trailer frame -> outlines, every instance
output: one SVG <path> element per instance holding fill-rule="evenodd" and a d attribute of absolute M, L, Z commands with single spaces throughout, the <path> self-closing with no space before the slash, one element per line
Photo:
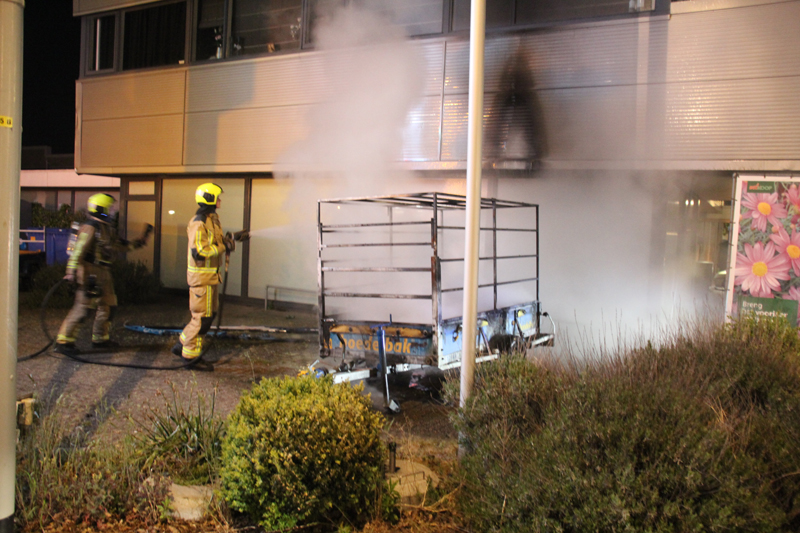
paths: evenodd
<path fill-rule="evenodd" d="M 460 366 L 462 317 L 442 318 L 442 298 L 444 294 L 464 290 L 459 286 L 443 288 L 442 283 L 442 264 L 464 262 L 463 257 L 440 257 L 440 242 L 451 232 L 464 232 L 465 226 L 444 224 L 444 213 L 449 210 L 466 210 L 466 196 L 437 192 L 426 192 L 405 195 L 348 198 L 319 200 L 317 213 L 318 247 L 318 292 L 320 357 L 325 358 L 334 355 L 341 355 L 341 364 L 337 368 L 338 372 L 351 371 L 360 363 L 376 362 L 380 351 L 384 351 L 387 365 L 429 365 L 444 369 Z M 490 233 L 492 253 L 479 257 L 480 262 L 491 262 L 492 282 L 480 284 L 479 289 L 492 288 L 492 308 L 479 310 L 476 344 L 479 361 L 494 358 L 506 348 L 527 349 L 534 345 L 553 344 L 555 335 L 555 325 L 551 319 L 552 331 L 544 333 L 541 327 L 543 312 L 539 297 L 539 205 L 491 198 L 481 198 L 481 212 L 491 212 L 491 225 L 481 225 L 480 231 Z M 431 321 L 427 323 L 392 322 L 390 313 L 375 321 L 347 320 L 327 315 L 327 303 L 330 298 L 359 298 L 401 300 L 431 300 Z M 377 292 L 343 291 L 327 286 L 327 276 L 343 272 L 364 274 L 375 273 L 430 272 L 430 292 Z M 355 266 L 327 260 L 326 253 L 335 248 L 381 247 L 418 247 L 431 250 L 430 267 L 376 266 Z M 361 230 L 381 228 L 389 229 L 411 226 L 430 226 L 430 239 L 395 242 L 345 242 L 329 243 L 329 235 L 337 233 L 359 234 Z M 336 205 L 338 209 L 354 209 L 365 204 L 389 207 L 388 221 L 338 224 L 331 224 L 322 219 L 324 205 Z M 524 283 L 533 286 L 534 298 L 498 308 L 498 287 Z M 532 239 L 533 252 L 524 254 L 498 253 L 498 236 L 511 233 Z M 508 279 L 498 278 L 498 264 L 509 260 L 528 260 L 534 263 L 533 275 L 525 274 Z M 498 212 L 509 209 L 526 210 L 531 214 L 528 227 L 498 226 Z M 429 220 L 396 222 L 391 215 L 393 208 L 414 208 L 430 211 Z M 385 345 L 379 346 L 379 331 L 385 337 Z"/>

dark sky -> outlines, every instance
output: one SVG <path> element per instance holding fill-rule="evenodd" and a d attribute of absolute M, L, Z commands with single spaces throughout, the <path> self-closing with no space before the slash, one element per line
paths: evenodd
<path fill-rule="evenodd" d="M 22 146 L 48 145 L 52 147 L 53 153 L 72 153 L 74 149 L 75 109 L 75 82 L 79 73 L 80 47 L 80 19 L 72 17 L 72 0 L 26 0 L 24 12 Z"/>

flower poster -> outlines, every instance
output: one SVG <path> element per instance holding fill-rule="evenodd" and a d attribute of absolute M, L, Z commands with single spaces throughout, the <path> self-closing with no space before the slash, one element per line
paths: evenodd
<path fill-rule="evenodd" d="M 800 299 L 800 178 L 765 176 L 749 176 L 741 175 L 737 178 L 730 260 L 726 309 L 729 316 L 751 313 L 758 317 L 784 317 L 796 326 L 798 322 L 798 303 Z"/>

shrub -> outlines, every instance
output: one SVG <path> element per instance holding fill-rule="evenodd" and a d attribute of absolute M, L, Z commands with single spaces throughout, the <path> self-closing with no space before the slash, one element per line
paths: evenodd
<path fill-rule="evenodd" d="M 124 440 L 112 446 L 88 443 L 81 432 L 66 433 L 62 406 L 57 401 L 49 411 L 39 403 L 36 410 L 36 423 L 24 432 L 17 446 L 16 467 L 16 497 L 15 520 L 21 531 L 44 530 L 49 524 L 70 522 L 83 523 L 88 522 L 98 526 L 123 519 L 135 519 L 152 525 L 161 519 L 160 507 L 166 502 L 168 486 L 165 479 L 142 470 L 131 458 L 133 449 L 129 440 Z"/>
<path fill-rule="evenodd" d="M 216 388 L 213 392 L 209 401 L 204 393 L 194 393 L 194 383 L 189 392 L 189 400 L 182 400 L 175 385 L 171 384 L 171 398 L 164 398 L 164 406 L 152 408 L 145 414 L 145 420 L 136 423 L 139 430 L 135 439 L 138 449 L 137 455 L 146 469 L 156 468 L 167 473 L 175 482 L 186 485 L 207 484 L 216 478 L 219 470 L 222 436 L 224 432 L 224 421 L 215 415 Z"/>
<path fill-rule="evenodd" d="M 112 264 L 112 275 L 119 305 L 152 303 L 156 301 L 160 292 L 162 285 L 154 273 L 150 272 L 145 265 L 140 262 L 133 263 L 125 261 L 118 261 Z M 64 277 L 66 270 L 66 264 L 54 264 L 43 267 L 37 271 L 33 278 L 33 285 L 30 291 L 20 295 L 19 304 L 26 308 L 33 308 L 41 306 L 46 295 L 54 285 Z M 75 284 L 64 283 L 59 289 L 52 294 L 48 304 L 48 308 L 69 308 L 74 304 Z"/>
<path fill-rule="evenodd" d="M 41 268 L 34 274 L 31 290 L 25 293 L 19 294 L 19 300 L 20 306 L 27 308 L 36 308 L 41 306 L 45 297 L 52 287 L 62 280 L 66 271 L 66 265 L 60 264 L 53 264 Z M 61 309 L 70 307 L 74 304 L 75 286 L 65 282 L 52 294 L 48 303 L 48 308 Z"/>
<path fill-rule="evenodd" d="M 34 202 L 31 206 L 32 223 L 33 227 L 48 227 L 65 229 L 69 229 L 73 221 L 82 222 L 86 217 L 86 213 L 82 210 L 73 213 L 68 204 L 62 204 L 57 211 L 48 210 L 39 203 Z"/>
<path fill-rule="evenodd" d="M 363 387 L 352 387 L 348 384 L 334 384 L 331 377 L 319 379 L 307 376 L 302 378 L 264 379 L 245 395 L 229 418 L 227 433 L 222 447 L 221 492 L 231 508 L 248 515 L 268 530 L 294 527 L 299 524 L 346 521 L 353 523 L 363 520 L 368 512 L 376 507 L 386 449 L 379 438 L 383 423 L 382 416 L 371 410 L 370 400 L 362 395 Z"/>
<path fill-rule="evenodd" d="M 461 463 L 460 507 L 476 529 L 486 531 L 652 531 L 796 531 L 800 525 L 795 501 L 800 497 L 800 455 L 796 454 L 800 435 L 800 368 L 797 330 L 779 322 L 744 320 L 677 338 L 658 349 L 649 347 L 575 368 L 538 366 L 514 358 L 479 367 L 474 394 L 453 419 L 469 452 Z"/>
<path fill-rule="evenodd" d="M 152 303 L 156 301 L 163 285 L 155 274 L 149 271 L 146 265 L 140 262 L 116 261 L 112 264 L 112 274 L 114 281 L 114 285 L 119 305 Z"/>

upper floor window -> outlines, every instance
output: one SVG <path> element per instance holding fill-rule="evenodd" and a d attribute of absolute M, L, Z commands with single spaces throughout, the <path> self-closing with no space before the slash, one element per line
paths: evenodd
<path fill-rule="evenodd" d="M 390 3 L 383 0 L 357 0 L 355 4 L 382 14 L 393 24 L 402 27 L 407 35 L 412 36 L 441 33 L 443 29 L 443 5 L 442 0 L 396 0 Z"/>
<path fill-rule="evenodd" d="M 116 36 L 116 16 L 112 14 L 97 17 L 92 19 L 91 32 L 91 46 L 89 70 L 94 71 L 100 71 L 114 69 L 114 47 Z"/>
<path fill-rule="evenodd" d="M 123 33 L 123 57 L 122 66 L 123 70 L 179 64 L 184 63 L 186 44 L 186 3 L 182 1 L 148 8 L 132 10 L 124 12 Z"/>
<path fill-rule="evenodd" d="M 222 59 L 225 54 L 225 38 L 226 0 L 198 0 L 197 7 L 197 20 L 195 38 L 195 49 L 194 58 L 199 61 L 211 59 Z"/>
<path fill-rule="evenodd" d="M 84 74 L 184 64 L 186 60 L 203 61 L 282 52 L 314 47 L 321 27 L 335 21 L 339 8 L 354 7 L 377 12 L 390 23 L 403 28 L 408 36 L 434 35 L 456 31 L 468 31 L 470 23 L 470 0 L 163 0 L 155 4 L 150 0 L 129 0 L 133 6 L 84 18 Z M 621 15 L 646 11 L 665 13 L 669 11 L 669 0 L 486 0 L 486 28 L 491 29 L 509 29 L 520 26 Z"/>
<path fill-rule="evenodd" d="M 592 0 L 486 0 L 486 28 L 499 28 L 530 24 L 627 14 L 630 10 L 629 0 L 606 0 L 602 1 Z M 452 31 L 468 30 L 470 25 L 470 0 L 453 0 Z"/>
<path fill-rule="evenodd" d="M 233 0 L 232 27 L 232 40 L 231 51 L 232 55 L 248 55 L 268 53 L 296 49 L 300 49 L 302 22 L 302 0 Z"/>
<path fill-rule="evenodd" d="M 374 12 L 378 13 L 392 24 L 403 28 L 407 36 L 414 36 L 440 34 L 444 31 L 444 5 L 443 0 L 395 0 L 391 1 L 381 0 L 307 0 L 307 17 L 309 28 L 305 36 L 307 45 L 314 43 L 316 34 L 320 26 L 329 22 L 337 9 L 351 5 Z M 452 0 L 444 0 L 448 3 Z"/>

